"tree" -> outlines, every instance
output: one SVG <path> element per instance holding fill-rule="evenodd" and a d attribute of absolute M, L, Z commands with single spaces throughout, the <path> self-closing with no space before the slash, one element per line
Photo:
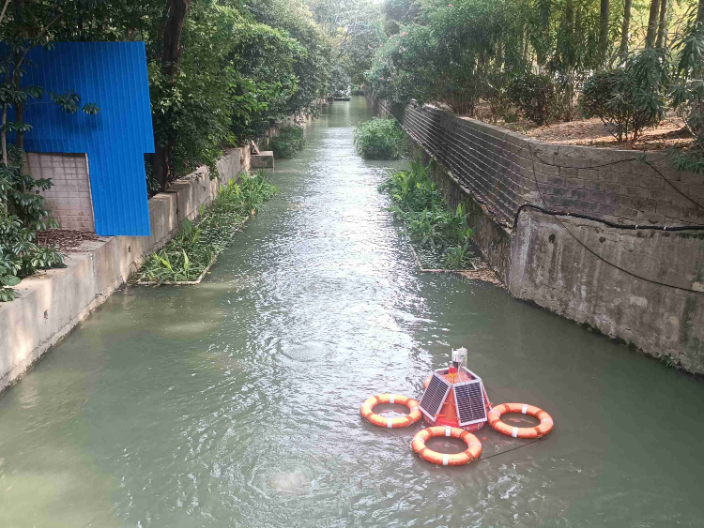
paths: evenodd
<path fill-rule="evenodd" d="M 657 31 L 660 0 L 651 0 L 650 5 L 649 15 L 645 45 L 646 48 L 652 48 L 655 43 Z"/>
<path fill-rule="evenodd" d="M 621 40 L 619 50 L 619 55 L 621 58 L 621 60 L 625 60 L 628 54 L 628 47 L 630 35 L 629 34 L 630 28 L 631 8 L 632 0 L 624 0 L 624 10 L 622 23 L 621 36 Z"/>
<path fill-rule="evenodd" d="M 660 11 L 656 45 L 657 48 L 661 48 L 665 47 L 666 43 L 667 35 L 667 30 L 668 4 L 668 0 L 660 0 Z"/>
<path fill-rule="evenodd" d="M 599 46 L 598 53 L 600 66 L 605 63 L 610 43 L 609 36 L 609 24 L 610 4 L 610 0 L 600 0 L 599 42 Z"/>
<path fill-rule="evenodd" d="M 168 14 L 163 33 L 164 46 L 162 60 L 163 71 L 167 83 L 173 84 L 178 67 L 178 63 L 180 55 L 180 43 L 184 22 L 192 0 L 168 0 L 167 9 Z M 171 160 L 175 143 L 175 137 L 168 137 L 155 142 L 155 151 L 153 159 L 153 172 L 155 179 L 160 183 L 161 191 L 165 191 L 173 170 L 173 165 Z"/>

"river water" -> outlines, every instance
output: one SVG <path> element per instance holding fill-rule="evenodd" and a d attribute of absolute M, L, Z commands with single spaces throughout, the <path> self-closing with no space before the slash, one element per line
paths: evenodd
<path fill-rule="evenodd" d="M 372 115 L 362 98 L 337 103 L 308 128 L 308 148 L 291 161 L 278 161 L 273 180 L 282 191 L 238 237 L 201 286 L 188 288 L 130 288 L 112 297 L 0 399 L 0 527 L 506 527 L 651 527 L 704 525 L 703 381 L 674 371 L 631 350 L 533 306 L 512 299 L 499 287 L 455 276 L 417 273 L 405 239 L 386 208 L 388 200 L 376 190 L 387 168 L 405 165 L 362 161 L 353 150 L 354 126 Z M 535 443 L 501 436 L 487 426 L 477 434 L 484 444 L 483 459 L 461 468 L 434 467 L 411 454 L 410 441 L 420 424 L 404 430 L 378 429 L 364 422 L 357 413 L 361 402 L 371 395 L 387 391 L 419 397 L 423 378 L 434 368 L 446 366 L 451 348 L 468 347 L 470 368 L 483 377 L 493 403 L 516 401 L 538 405 L 551 413 L 557 426 L 551 435 Z M 440 441 L 434 448 L 457 452 L 457 445 Z"/>

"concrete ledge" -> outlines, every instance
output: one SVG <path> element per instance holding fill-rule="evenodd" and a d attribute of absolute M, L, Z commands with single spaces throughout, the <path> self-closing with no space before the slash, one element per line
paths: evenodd
<path fill-rule="evenodd" d="M 20 376 L 51 347 L 56 344 L 101 304 L 139 268 L 148 254 L 163 247 L 173 236 L 185 218 L 193 219 L 198 216 L 200 207 L 211 203 L 221 187 L 249 167 L 249 149 L 234 149 L 218 161 L 219 177 L 211 181 L 207 169 L 200 169 L 188 177 L 173 184 L 167 193 L 158 194 L 149 201 L 151 237 L 105 237 L 98 240 L 84 243 L 77 252 L 69 255 L 66 268 L 51 270 L 23 280 L 17 288 L 19 297 L 10 303 L 0 303 L 0 392 Z"/>
<path fill-rule="evenodd" d="M 263 168 L 265 169 L 270 168 L 274 168 L 274 158 L 273 151 L 263 151 L 258 155 L 251 155 L 251 164 L 252 168 Z"/>

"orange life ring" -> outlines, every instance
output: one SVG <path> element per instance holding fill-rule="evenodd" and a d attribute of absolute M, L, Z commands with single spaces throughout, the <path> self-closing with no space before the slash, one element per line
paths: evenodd
<path fill-rule="evenodd" d="M 403 428 L 419 421 L 421 417 L 421 413 L 419 409 L 419 405 L 417 401 L 402 395 L 392 394 L 380 394 L 369 398 L 363 403 L 360 409 L 360 414 L 367 420 L 374 425 L 381 427 L 392 428 Z M 410 413 L 402 417 L 386 418 L 373 412 L 373 408 L 380 404 L 390 404 L 405 405 L 410 411 Z"/>
<path fill-rule="evenodd" d="M 482 450 L 482 444 L 474 435 L 467 431 L 456 427 L 438 426 L 434 426 L 422 430 L 415 435 L 412 442 L 413 451 L 423 459 L 431 463 L 446 466 L 462 466 L 480 457 Z M 457 454 L 445 454 L 434 451 L 426 447 L 425 443 L 429 438 L 443 436 L 458 438 L 465 442 L 468 447 L 465 451 Z"/>
<path fill-rule="evenodd" d="M 490 424 L 496 431 L 505 435 L 509 436 L 527 439 L 540 438 L 551 432 L 554 426 L 552 418 L 547 412 L 537 407 L 531 405 L 519 403 L 506 403 L 494 407 L 488 414 L 488 420 Z M 540 420 L 540 424 L 534 427 L 527 427 L 521 428 L 508 426 L 501 420 L 501 416 L 508 413 L 527 414 Z"/>

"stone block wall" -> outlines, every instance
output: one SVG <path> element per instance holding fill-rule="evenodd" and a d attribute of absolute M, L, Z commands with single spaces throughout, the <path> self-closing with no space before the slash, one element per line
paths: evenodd
<path fill-rule="evenodd" d="M 704 175 L 675 171 L 668 167 L 663 154 L 573 146 L 546 144 L 506 130 L 467 118 L 461 118 L 429 106 L 396 108 L 380 103 L 385 111 L 395 116 L 410 135 L 428 152 L 439 161 L 505 226 L 512 228 L 515 214 L 520 205 L 528 203 L 555 211 L 578 213 L 622 224 L 685 225 L 704 225 Z"/>
<path fill-rule="evenodd" d="M 413 139 L 427 164 L 431 157 L 437 162 L 431 172 L 451 207 L 463 202 L 475 231 L 473 236 L 485 259 L 506 284 L 510 294 L 626 342 L 655 357 L 668 358 L 692 372 L 704 374 L 704 228 L 681 231 L 626 229 L 610 226 L 603 221 L 629 225 L 704 225 L 703 176 L 666 168 L 662 155 L 603 149 L 545 144 L 477 121 L 459 118 L 434 108 L 392 108 L 377 101 L 380 112 L 394 115 Z M 520 205 L 531 204 L 556 212 L 583 214 L 593 219 L 548 214 L 525 207 L 514 226 Z"/>
<path fill-rule="evenodd" d="M 25 168 L 34 179 L 47 178 L 52 180 L 53 185 L 50 189 L 39 192 L 45 199 L 46 208 L 57 221 L 60 228 L 83 231 L 94 231 L 94 221 L 89 174 L 88 160 L 86 154 L 41 153 L 27 153 Z"/>

